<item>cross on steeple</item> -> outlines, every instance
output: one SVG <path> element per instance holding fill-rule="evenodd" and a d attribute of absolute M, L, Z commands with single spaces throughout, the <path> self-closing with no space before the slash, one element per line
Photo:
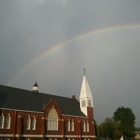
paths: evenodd
<path fill-rule="evenodd" d="M 86 69 L 84 67 L 84 76 L 85 74 Z"/>

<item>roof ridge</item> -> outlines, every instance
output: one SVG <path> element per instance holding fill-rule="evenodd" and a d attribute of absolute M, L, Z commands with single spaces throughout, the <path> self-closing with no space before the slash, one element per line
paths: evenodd
<path fill-rule="evenodd" d="M 0 85 L 1 86 L 6 87 L 4 88 L 9 88 L 21 90 L 30 91 L 30 90 L 23 89 L 10 86 Z"/>
<path fill-rule="evenodd" d="M 34 94 L 36 93 L 34 93 L 30 90 L 18 88 L 9 86 L 1 85 L 0 86 L 6 87 L 4 88 L 8 88 L 11 89 L 9 88 L 17 90 L 27 91 L 33 93 Z M 40 92 L 36 94 L 44 94 L 47 95 L 45 94 L 52 96 L 54 96 L 57 97 L 55 96 L 63 98 L 71 99 L 73 98 L 61 96 L 59 95 L 52 94 Z"/>

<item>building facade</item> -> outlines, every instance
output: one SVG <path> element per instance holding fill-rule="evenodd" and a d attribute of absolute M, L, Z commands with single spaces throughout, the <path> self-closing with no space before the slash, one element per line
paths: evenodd
<path fill-rule="evenodd" d="M 95 127 L 93 113 L 93 100 L 89 85 L 85 75 L 84 74 L 83 79 L 79 101 L 77 100 L 75 94 L 70 98 L 53 95 L 48 94 L 40 93 L 37 83 L 33 86 L 33 91 L 30 91 L 11 87 L 5 86 L 0 85 L 0 140 L 15 140 L 19 139 L 28 140 L 38 139 L 43 140 L 66 140 L 64 139 L 71 140 L 96 140 L 95 131 Z"/>

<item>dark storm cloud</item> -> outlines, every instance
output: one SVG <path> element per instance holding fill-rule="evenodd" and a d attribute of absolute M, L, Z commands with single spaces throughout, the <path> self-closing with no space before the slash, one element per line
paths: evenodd
<path fill-rule="evenodd" d="M 9 86 L 12 86 L 30 90 L 35 81 L 38 81 L 40 93 L 41 92 L 71 97 L 74 93 L 78 99 L 79 98 L 84 66 L 87 70 L 86 73 L 93 96 L 94 104 L 95 118 L 99 124 L 107 117 L 111 117 L 116 109 L 120 106 L 131 107 L 137 118 L 136 125 L 140 127 L 140 114 L 138 109 L 140 94 L 139 96 L 140 86 L 139 87 L 140 79 L 140 62 L 140 42 L 139 38 L 140 34 L 140 25 L 139 10 L 140 1 L 135 0 L 131 1 L 120 1 L 122 0 L 114 1 L 105 0 L 95 1 L 91 0 L 87 1 L 53 0 L 55 1 L 45 0 L 12 0 L 14 1 L 7 0 L 5 1 L 0 1 L 0 73 L 0 84 L 4 85 L 12 81 Z M 43 54 L 48 49 L 70 39 L 95 30 L 107 29 L 108 27 L 109 30 L 74 40 L 63 46 L 61 46 L 33 64 L 32 61 Z M 122 26 L 125 28 L 115 29 L 115 27 Z M 109 28 L 114 26 L 113 31 Z M 25 67 L 29 64 L 32 64 L 27 68 Z M 133 27 L 128 25 L 136 25 Z M 128 24 L 127 28 L 124 26 Z"/>

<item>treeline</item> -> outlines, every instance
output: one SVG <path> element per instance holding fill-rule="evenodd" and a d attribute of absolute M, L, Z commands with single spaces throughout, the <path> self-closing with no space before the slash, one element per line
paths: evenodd
<path fill-rule="evenodd" d="M 121 138 L 123 135 L 123 139 L 125 140 L 134 139 L 136 127 L 135 129 L 135 120 L 136 118 L 134 114 L 130 108 L 119 107 L 114 113 L 112 117 L 109 117 L 107 118 L 99 125 L 96 124 L 96 135 L 98 140 L 102 139 L 105 140 L 117 140 Z M 139 127 L 138 129 L 140 129 Z"/>

